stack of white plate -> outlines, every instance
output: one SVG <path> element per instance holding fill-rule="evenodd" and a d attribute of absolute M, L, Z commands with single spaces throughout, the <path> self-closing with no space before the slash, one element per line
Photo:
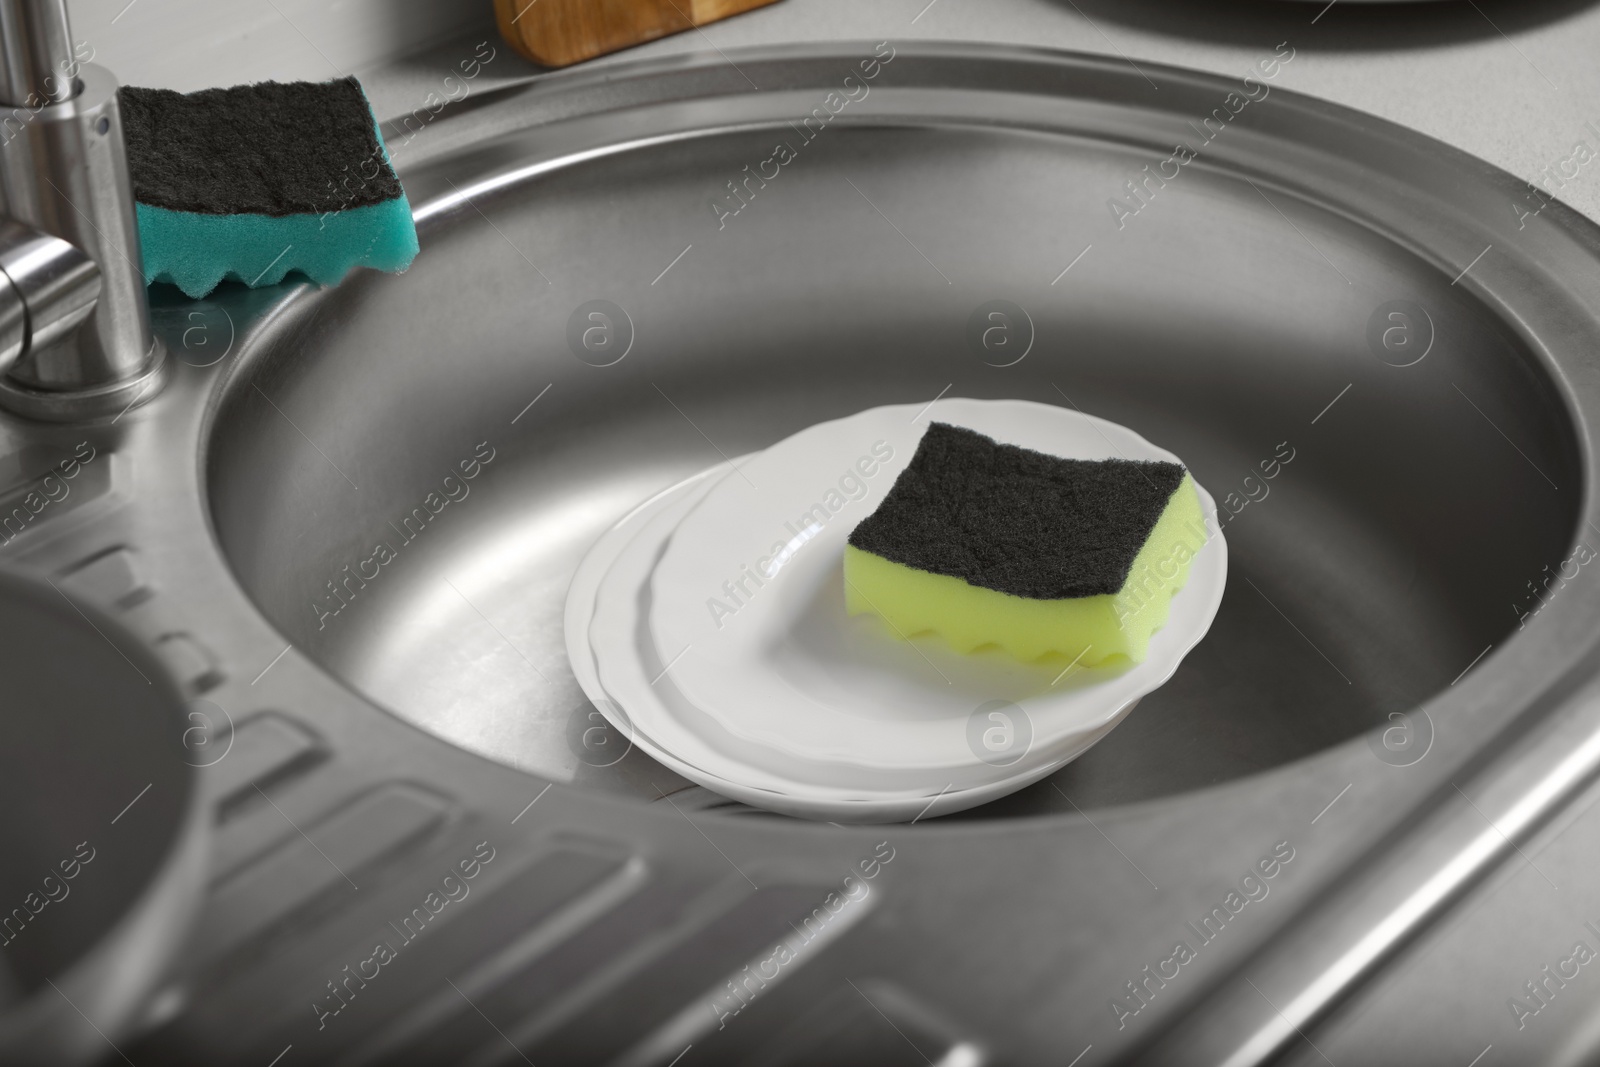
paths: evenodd
<path fill-rule="evenodd" d="M 846 616 L 843 594 L 842 555 L 850 531 L 876 508 L 911 457 L 930 420 L 965 426 L 1000 441 L 1067 458 L 1181 461 L 1123 426 L 1033 401 L 945 399 L 935 404 L 880 407 L 808 428 L 764 450 L 703 472 L 652 497 L 603 535 L 580 565 L 568 594 L 565 619 L 567 650 L 581 687 L 607 718 L 646 753 L 690 780 L 738 801 L 787 814 L 840 822 L 890 822 L 949 814 L 1010 793 L 1044 777 L 1085 751 L 1114 727 L 1141 697 L 1163 684 L 1208 629 L 1223 596 L 1228 553 L 1215 523 L 1144 662 L 1092 668 L 1065 662 L 1022 663 L 995 648 L 960 655 L 932 633 L 903 638 L 876 615 Z M 1214 518 L 1215 503 L 1201 488 L 1203 511 Z"/>

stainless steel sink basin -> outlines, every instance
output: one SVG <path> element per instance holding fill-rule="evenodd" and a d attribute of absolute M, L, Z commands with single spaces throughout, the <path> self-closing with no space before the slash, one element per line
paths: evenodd
<path fill-rule="evenodd" d="M 880 1035 L 916 1061 L 1065 1062 L 1092 1044 L 1094 1061 L 1262 1063 L 1300 1041 L 1600 775 L 1600 700 L 1594 691 L 1600 592 L 1584 538 L 1600 534 L 1591 425 L 1600 408 L 1600 234 L 1506 174 L 1402 129 L 1273 87 L 1090 57 L 994 47 L 860 44 L 701 55 L 546 78 L 456 104 L 408 145 L 400 168 L 418 215 L 424 254 L 404 277 L 356 276 L 335 290 L 227 288 L 199 303 L 155 293 L 155 322 L 181 367 L 158 401 L 84 432 L 109 459 L 98 482 L 15 538 L 14 557 L 65 579 L 106 558 L 119 569 L 82 586 L 180 664 L 186 687 L 233 724 L 230 754 L 205 773 L 219 829 L 211 892 L 181 989 L 130 1056 L 170 1064 L 294 1055 L 315 1062 L 848 1063 Z M 751 814 L 677 780 L 603 729 L 566 669 L 558 620 L 571 569 L 600 530 L 658 487 L 820 420 L 872 405 L 952 396 L 1029 397 L 1118 419 L 1183 456 L 1224 506 L 1234 574 L 1217 625 L 1175 678 L 1098 747 L 1045 783 L 969 814 L 868 831 Z M 448 923 L 345 1004 L 331 981 L 477 852 L 497 856 Z M 868 902 L 749 1003 L 727 1001 L 734 980 L 869 868 Z M 68 438 L 5 418 L 5 455 L 50 457 Z M 1175 946 L 1181 937 L 1198 953 L 1163 983 Z"/>
<path fill-rule="evenodd" d="M 1025 397 L 1105 415 L 1178 452 L 1227 508 L 1235 565 L 1218 623 L 1175 678 L 1085 759 L 977 817 L 1059 810 L 1062 789 L 1084 808 L 1178 794 L 1304 758 L 1421 704 L 1516 627 L 1529 580 L 1566 555 L 1579 501 L 1575 432 L 1548 370 L 1474 290 L 1404 238 L 1220 153 L 1254 146 L 1255 131 L 1228 130 L 1170 179 L 1144 178 L 1163 115 L 1108 101 L 1068 100 L 1034 113 L 979 100 L 980 113 L 948 115 L 945 95 L 881 89 L 815 131 L 786 125 L 806 92 L 746 94 L 699 121 L 687 114 L 606 114 L 535 137 L 496 138 L 410 176 L 426 252 L 403 278 L 368 277 L 291 302 L 292 323 L 228 384 L 207 454 L 210 503 L 222 549 L 258 605 L 297 647 L 378 703 L 444 739 L 529 772 L 654 798 L 682 782 L 638 755 L 615 765 L 576 742 L 596 723 L 564 660 L 562 597 L 578 558 L 609 523 L 671 481 L 814 423 L 878 404 L 931 401 L 937 396 Z M 995 300 L 1021 309 L 1009 344 L 968 324 Z M 758 168 L 792 142 L 793 162 Z M 1477 254 L 1464 233 L 1449 251 Z"/>

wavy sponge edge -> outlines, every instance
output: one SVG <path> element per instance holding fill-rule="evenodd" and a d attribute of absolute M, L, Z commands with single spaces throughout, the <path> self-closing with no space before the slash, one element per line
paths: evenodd
<path fill-rule="evenodd" d="M 321 285 L 336 285 L 355 265 L 396 272 L 406 269 L 420 250 L 409 203 L 392 167 L 367 99 L 354 77 L 328 82 L 260 83 L 182 94 L 168 90 L 123 87 L 119 94 L 146 281 L 172 281 L 190 298 L 203 297 L 228 277 L 254 287 L 277 284 L 291 271 L 301 271 Z"/>

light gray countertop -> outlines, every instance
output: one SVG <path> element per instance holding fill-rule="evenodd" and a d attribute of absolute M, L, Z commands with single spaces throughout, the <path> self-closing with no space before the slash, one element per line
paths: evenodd
<path fill-rule="evenodd" d="M 1570 162 L 1564 179 L 1558 170 L 1581 142 L 1600 155 L 1600 5 L 1563 0 L 1509 4 L 1475 0 L 1390 5 L 1337 0 L 1330 7 L 1303 2 L 1201 3 L 1165 0 L 901 0 L 783 0 L 771 6 L 607 57 L 596 63 L 775 42 L 841 39 L 977 40 L 1093 52 L 1241 76 L 1284 41 L 1295 53 L 1273 84 L 1342 103 L 1422 131 L 1535 182 L 1594 219 L 1600 219 L 1600 167 Z M 533 72 L 487 28 L 416 57 L 362 73 L 383 118 L 417 108 L 457 57 L 466 59 L 485 36 L 500 50 L 477 84 L 484 86 Z"/>

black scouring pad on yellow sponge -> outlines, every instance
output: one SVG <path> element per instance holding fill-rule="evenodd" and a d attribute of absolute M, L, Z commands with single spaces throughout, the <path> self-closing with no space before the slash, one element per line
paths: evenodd
<path fill-rule="evenodd" d="M 168 90 L 123 87 L 119 97 L 147 281 L 172 281 L 190 297 L 204 296 L 227 276 L 254 286 L 277 284 L 291 269 L 301 271 L 322 285 L 336 284 L 356 264 L 389 271 L 404 271 L 419 250 L 410 206 L 386 153 L 368 102 L 354 77 L 322 83 L 261 83 L 182 94 Z"/>
<path fill-rule="evenodd" d="M 848 539 L 844 567 L 848 613 L 879 613 L 901 635 L 935 631 L 962 652 L 996 644 L 1024 661 L 1056 654 L 1091 666 L 1122 657 L 1136 663 L 1145 658 L 1151 634 L 1166 623 L 1171 596 L 1186 583 L 1190 562 L 1206 541 L 1206 526 L 1197 491 L 1183 466 L 1164 462 L 1065 459 L 1002 443 L 969 429 L 934 422 L 879 507 L 856 527 Z"/>

